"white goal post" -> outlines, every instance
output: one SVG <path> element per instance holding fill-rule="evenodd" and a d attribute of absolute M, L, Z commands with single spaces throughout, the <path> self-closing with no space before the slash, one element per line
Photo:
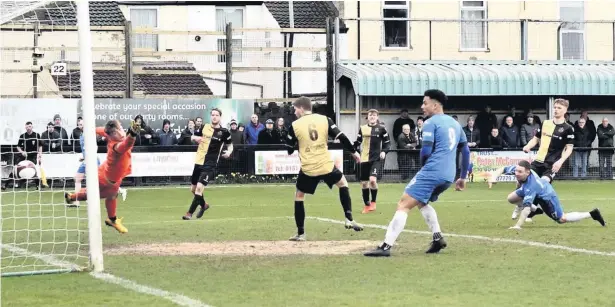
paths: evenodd
<path fill-rule="evenodd" d="M 88 1 L 42 1 L 2 0 L 0 14 L 0 79 L 0 144 L 2 148 L 2 191 L 0 199 L 0 273 L 2 277 L 86 271 L 103 272 L 102 229 L 97 167 L 88 167 L 97 165 L 97 143 L 95 127 L 92 36 Z M 78 114 L 83 117 L 84 150 L 89 154 L 85 156 L 86 169 L 87 205 L 74 208 L 65 205 L 64 192 L 74 192 L 73 180 L 61 178 L 45 178 L 44 166 L 38 158 L 40 151 L 51 148 L 54 152 L 56 141 L 43 143 L 45 131 L 50 137 L 56 129 L 65 130 L 71 139 L 56 142 L 63 149 L 53 154 L 77 152 L 75 145 L 80 141 L 71 137 L 71 131 L 76 130 Z M 30 122 L 39 143 L 48 147 L 39 146 L 32 151 L 27 151 L 28 145 L 19 142 L 21 133 L 27 133 L 26 122 Z M 20 177 L 19 161 L 29 161 L 35 165 L 36 175 L 32 178 Z M 78 99 L 81 99 L 82 110 L 78 111 Z"/>

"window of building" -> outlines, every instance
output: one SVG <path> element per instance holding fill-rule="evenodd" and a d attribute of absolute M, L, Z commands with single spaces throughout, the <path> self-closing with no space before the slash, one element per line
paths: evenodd
<path fill-rule="evenodd" d="M 244 8 L 223 7 L 216 9 L 216 31 L 226 32 L 226 24 L 230 22 L 233 28 L 243 28 L 244 20 Z M 242 35 L 237 35 L 234 31 L 232 42 L 233 49 L 232 60 L 234 62 L 242 62 L 242 46 L 243 42 Z M 226 51 L 226 37 L 217 38 L 217 51 Z M 226 55 L 218 55 L 218 63 L 226 63 Z"/>
<path fill-rule="evenodd" d="M 410 46 L 410 22 L 406 20 L 387 20 L 383 22 L 383 47 L 388 48 L 406 48 Z M 410 14 L 410 6 L 409 1 L 384 1 L 382 14 L 383 18 L 409 18 Z"/>
<path fill-rule="evenodd" d="M 141 27 L 152 28 L 157 28 L 158 22 L 158 10 L 155 8 L 130 8 L 130 19 L 133 28 Z M 134 48 L 154 49 L 154 51 L 158 51 L 158 34 L 134 34 L 133 37 L 133 44 Z"/>
<path fill-rule="evenodd" d="M 585 52 L 584 1 L 559 1 L 559 8 L 560 20 L 562 21 L 559 33 L 559 59 L 566 60 L 585 60 Z"/>
<path fill-rule="evenodd" d="M 487 1 L 461 1 L 461 11 L 460 40 L 460 49 L 463 51 L 483 51 L 487 49 L 487 22 L 482 20 L 487 19 Z"/>

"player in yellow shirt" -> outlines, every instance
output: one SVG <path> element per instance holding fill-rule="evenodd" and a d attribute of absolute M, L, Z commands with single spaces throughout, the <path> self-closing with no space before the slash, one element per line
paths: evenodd
<path fill-rule="evenodd" d="M 194 194 L 194 198 L 188 211 L 182 218 L 189 221 L 199 205 L 201 208 L 196 217 L 201 218 L 206 210 L 209 208 L 209 204 L 205 201 L 203 194 L 204 189 L 208 184 L 209 180 L 214 179 L 220 157 L 228 159 L 233 151 L 233 146 L 231 142 L 231 135 L 228 129 L 222 127 L 220 124 L 222 113 L 219 109 L 215 108 L 210 111 L 211 119 L 211 124 L 205 124 L 201 129 L 202 136 L 193 135 L 191 139 L 199 145 L 196 153 L 195 164 L 191 178 L 191 190 Z M 223 153 L 224 145 L 226 145 L 227 150 Z"/>
<path fill-rule="evenodd" d="M 297 179 L 294 209 L 296 225 L 298 230 L 297 235 L 290 237 L 291 241 L 306 241 L 304 227 L 305 213 L 304 202 L 305 194 L 314 194 L 319 182 L 324 181 L 331 189 L 335 184 L 339 189 L 340 201 L 346 218 L 345 227 L 359 232 L 364 228 L 353 220 L 350 195 L 347 181 L 341 171 L 335 167 L 328 149 L 328 137 L 340 140 L 346 149 L 352 153 L 354 159 L 359 162 L 360 158 L 349 139 L 343 134 L 330 118 L 322 115 L 312 113 L 312 101 L 306 97 L 299 97 L 293 104 L 297 118 L 289 129 L 287 140 L 288 153 L 292 155 L 297 145 L 301 164 L 301 168 Z"/>

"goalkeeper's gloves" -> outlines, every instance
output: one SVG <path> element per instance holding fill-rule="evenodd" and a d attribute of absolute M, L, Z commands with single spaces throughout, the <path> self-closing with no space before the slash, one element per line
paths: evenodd
<path fill-rule="evenodd" d="M 129 134 L 134 137 L 138 136 L 142 129 L 140 123 L 134 120 L 132 120 L 129 128 L 128 131 Z"/>

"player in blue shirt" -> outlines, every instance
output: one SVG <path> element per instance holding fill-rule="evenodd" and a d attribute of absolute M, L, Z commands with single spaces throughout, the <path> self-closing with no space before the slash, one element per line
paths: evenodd
<path fill-rule="evenodd" d="M 550 183 L 546 179 L 539 177 L 531 168 L 529 161 L 522 160 L 516 166 L 514 171 L 516 178 L 522 186 L 508 195 L 508 201 L 512 204 L 521 205 L 523 208 L 520 213 L 520 217 L 516 224 L 508 229 L 521 229 L 521 227 L 531 212 L 537 209 L 536 204 L 540 206 L 544 212 L 548 216 L 558 223 L 576 222 L 584 219 L 591 218 L 597 221 L 603 226 L 605 226 L 605 222 L 598 208 L 596 208 L 589 212 L 576 212 L 564 213 L 556 193 Z"/>
<path fill-rule="evenodd" d="M 462 152 L 461 176 L 456 183 L 456 190 L 464 190 L 470 159 L 470 152 L 465 134 L 458 122 L 451 117 L 444 114 L 443 105 L 447 99 L 446 95 L 441 91 L 432 89 L 425 92 L 422 107 L 423 112 L 429 118 L 424 124 L 423 135 L 423 144 L 420 155 L 423 167 L 409 183 L 397 206 L 397 210 L 387 229 L 384 242 L 374 250 L 364 253 L 365 256 L 377 257 L 390 256 L 390 250 L 399 235 L 404 230 L 409 210 L 418 206 L 433 236 L 433 240 L 430 247 L 425 253 L 436 253 L 447 246 L 440 229 L 436 212 L 428 203 L 437 201 L 439 195 L 450 187 L 454 180 L 456 169 L 456 157 L 459 148 Z"/>
<path fill-rule="evenodd" d="M 79 160 L 81 163 L 74 178 L 75 182 L 75 193 L 78 193 L 81 189 L 81 183 L 85 178 L 86 169 L 85 158 L 86 151 L 85 150 L 84 137 L 83 132 L 79 138 L 80 146 L 82 152 L 82 156 Z M 122 200 L 125 201 L 127 194 L 127 189 L 120 188 L 118 193 L 122 196 Z M 73 207 L 80 207 L 79 201 L 76 201 L 66 206 Z M 100 166 L 100 161 L 97 157 L 97 166 Z"/>

